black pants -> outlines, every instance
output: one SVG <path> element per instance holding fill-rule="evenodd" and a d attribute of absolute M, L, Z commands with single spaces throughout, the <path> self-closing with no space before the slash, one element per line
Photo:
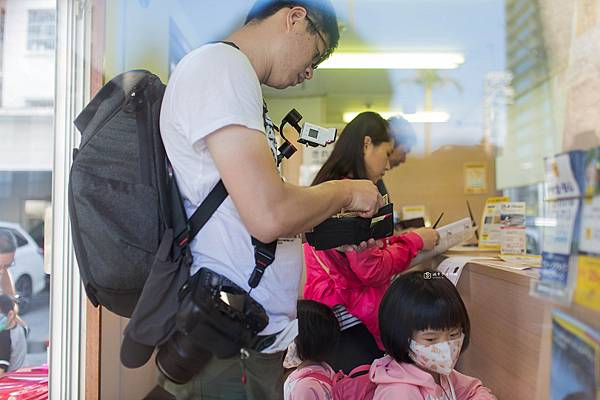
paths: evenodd
<path fill-rule="evenodd" d="M 337 345 L 332 353 L 326 361 L 330 364 L 334 371 L 343 370 L 347 375 L 353 369 L 361 365 L 370 364 L 376 359 L 384 356 L 384 352 L 379 349 L 375 340 L 364 324 L 359 324 L 341 332 L 340 338 Z"/>

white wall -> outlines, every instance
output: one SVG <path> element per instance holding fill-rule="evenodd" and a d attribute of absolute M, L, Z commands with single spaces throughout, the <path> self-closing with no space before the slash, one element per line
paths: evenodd
<path fill-rule="evenodd" d="M 13 111 L 9 112 L 5 109 L 0 109 L 0 171 L 48 171 L 52 170 L 53 146 L 53 110 L 38 110 L 34 115 L 33 110 L 22 112 Z"/>
<path fill-rule="evenodd" d="M 53 128 L 53 108 L 25 108 L 25 99 L 54 99 L 54 90 L 55 58 L 54 51 L 32 52 L 27 50 L 27 37 L 28 9 L 54 9 L 57 1 L 49 0 L 6 0 L 5 5 L 5 23 L 3 63 L 2 107 L 0 107 L 0 170 L 19 171 L 29 171 L 33 170 L 48 171 L 52 170 Z"/>
<path fill-rule="evenodd" d="M 50 0 L 7 0 L 6 5 L 3 68 L 3 107 L 23 107 L 26 99 L 54 98 L 54 51 L 31 51 L 27 50 L 28 9 L 55 9 L 56 1 Z"/>

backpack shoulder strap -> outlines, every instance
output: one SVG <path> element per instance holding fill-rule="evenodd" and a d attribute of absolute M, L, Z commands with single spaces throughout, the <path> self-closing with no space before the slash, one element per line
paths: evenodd
<path fill-rule="evenodd" d="M 208 220 L 214 213 L 220 205 L 226 198 L 229 195 L 221 179 L 219 181 L 189 219 L 189 228 L 190 228 L 188 240 L 191 241 L 198 233 Z"/>
<path fill-rule="evenodd" d="M 85 130 L 89 123 L 97 112 L 102 102 L 109 98 L 111 93 L 116 89 L 116 85 L 112 79 L 105 84 L 88 104 L 77 117 L 74 121 L 74 124 L 81 133 Z"/>
<path fill-rule="evenodd" d="M 369 364 L 364 364 L 353 369 L 348 375 L 349 377 L 353 377 L 362 375 L 369 372 L 371 367 L 371 365 Z"/>
<path fill-rule="evenodd" d="M 189 219 L 188 224 L 188 229 L 183 236 L 177 239 L 177 243 L 180 248 L 187 245 L 198 233 L 214 213 L 227 197 L 228 193 L 222 180 L 219 181 Z M 252 237 L 252 242 L 254 249 L 255 267 L 248 281 L 250 288 L 255 288 L 259 283 L 267 267 L 274 262 L 277 244 L 277 240 L 270 243 L 264 243 Z"/>
<path fill-rule="evenodd" d="M 302 376 L 300 379 L 308 378 L 312 378 L 327 384 L 332 385 L 333 383 L 331 379 L 329 377 L 322 373 L 318 372 L 314 371 L 316 372 L 310 372 Z"/>

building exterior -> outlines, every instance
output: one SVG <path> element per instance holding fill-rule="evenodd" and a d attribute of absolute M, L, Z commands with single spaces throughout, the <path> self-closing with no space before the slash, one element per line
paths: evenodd
<path fill-rule="evenodd" d="M 504 145 L 500 150 L 497 162 L 498 179 L 497 183 L 499 188 L 508 188 L 532 185 L 543 181 L 543 157 L 554 152 L 557 147 L 556 138 L 558 128 L 553 110 L 553 98 L 554 94 L 544 31 L 545 26 L 539 0 L 507 0 L 505 4 L 507 69 L 513 76 L 512 82 L 514 101 L 507 109 L 507 133 Z M 529 170 L 526 174 L 512 172 Z"/>
<path fill-rule="evenodd" d="M 19 223 L 28 229 L 39 223 L 43 218 L 38 206 L 35 210 L 27 206 L 29 200 L 51 202 L 53 141 L 56 21 L 56 2 L 51 0 L 0 0 L 0 220 Z"/>

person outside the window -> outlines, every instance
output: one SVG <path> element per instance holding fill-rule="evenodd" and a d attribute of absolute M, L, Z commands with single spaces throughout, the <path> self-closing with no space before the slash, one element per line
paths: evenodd
<path fill-rule="evenodd" d="M 15 261 L 15 255 L 17 247 L 17 242 L 15 236 L 9 230 L 0 228 L 0 289 L 2 293 L 11 297 L 14 297 L 16 293 L 10 272 L 9 273 L 9 268 L 13 266 Z"/>
<path fill-rule="evenodd" d="M 16 303 L 12 298 L 6 295 L 0 295 L 0 378 L 7 372 L 15 371 L 23 366 L 27 350 L 27 343 L 26 339 L 28 332 L 28 328 L 22 324 L 17 315 Z"/>

